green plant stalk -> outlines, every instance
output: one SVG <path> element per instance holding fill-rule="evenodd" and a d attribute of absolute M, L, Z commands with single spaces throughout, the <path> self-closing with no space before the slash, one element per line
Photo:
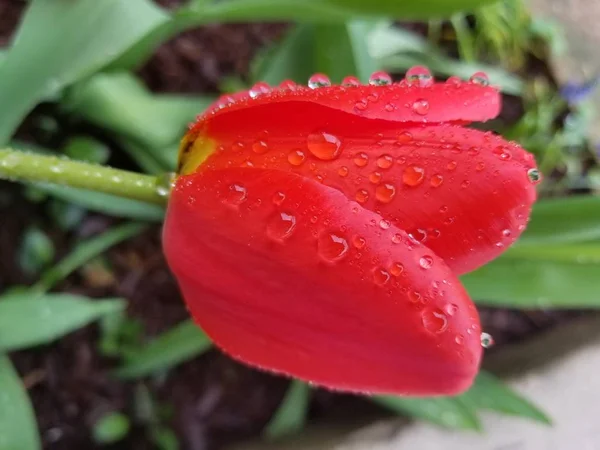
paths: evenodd
<path fill-rule="evenodd" d="M 153 176 L 57 157 L 25 152 L 11 149 L 0 149 L 0 179 L 15 181 L 50 183 L 100 192 L 161 205 L 166 204 L 170 187 L 161 176 Z"/>

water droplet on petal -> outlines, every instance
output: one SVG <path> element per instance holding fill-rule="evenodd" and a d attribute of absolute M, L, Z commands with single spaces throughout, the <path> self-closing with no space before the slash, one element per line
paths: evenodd
<path fill-rule="evenodd" d="M 489 79 L 486 73 L 482 72 L 476 72 L 471 76 L 469 80 L 471 83 L 483 86 L 488 86 L 489 84 Z"/>
<path fill-rule="evenodd" d="M 455 343 L 459 345 L 463 345 L 464 343 L 464 336 L 461 334 L 457 334 L 455 337 Z"/>
<path fill-rule="evenodd" d="M 320 235 L 318 242 L 318 252 L 322 259 L 328 262 L 336 262 L 342 259 L 347 255 L 349 246 L 345 238 L 338 233 L 328 232 Z"/>
<path fill-rule="evenodd" d="M 452 161 L 447 164 L 447 169 L 451 171 L 455 170 L 457 167 L 457 163 L 456 161 Z"/>
<path fill-rule="evenodd" d="M 369 181 L 373 184 L 379 184 L 381 181 L 382 177 L 382 173 L 377 171 L 372 173 L 369 176 Z"/>
<path fill-rule="evenodd" d="M 413 85 L 425 87 L 433 85 L 434 79 L 430 71 L 427 67 L 421 66 L 414 66 L 407 71 L 405 75 L 405 79 L 408 84 Z"/>
<path fill-rule="evenodd" d="M 394 244 L 398 244 L 402 242 L 402 235 L 398 233 L 397 233 L 393 235 L 391 239 Z"/>
<path fill-rule="evenodd" d="M 360 85 L 360 82 L 358 78 L 354 76 L 346 76 L 342 81 L 342 86 L 349 87 L 356 87 Z"/>
<path fill-rule="evenodd" d="M 406 131 L 405 131 L 398 133 L 397 139 L 397 143 L 400 144 L 405 144 L 409 143 L 413 141 L 413 136 L 410 132 Z"/>
<path fill-rule="evenodd" d="M 396 262 L 392 264 L 389 271 L 394 277 L 398 277 L 402 274 L 404 270 L 404 266 L 400 263 L 398 262 Z"/>
<path fill-rule="evenodd" d="M 264 141 L 260 140 L 253 143 L 252 148 L 253 152 L 257 154 L 262 154 L 267 153 L 269 149 L 268 144 Z"/>
<path fill-rule="evenodd" d="M 316 132 L 308 135 L 307 140 L 307 146 L 309 151 L 317 158 L 323 160 L 332 160 L 338 157 L 341 152 L 341 140 L 332 134 L 321 132 Z"/>
<path fill-rule="evenodd" d="M 392 224 L 388 221 L 384 219 L 381 219 L 379 223 L 380 228 L 385 229 L 389 229 L 391 225 Z"/>
<path fill-rule="evenodd" d="M 349 171 L 348 167 L 344 166 L 341 166 L 338 170 L 338 174 L 340 177 L 344 177 L 348 176 L 349 172 Z"/>
<path fill-rule="evenodd" d="M 254 99 L 263 94 L 269 93 L 271 91 L 271 87 L 266 83 L 264 82 L 259 82 L 255 84 L 254 84 L 249 91 L 249 96 Z"/>
<path fill-rule="evenodd" d="M 441 309 L 437 308 L 425 308 L 422 313 L 422 323 L 426 330 L 430 332 L 435 334 L 444 332 L 448 326 L 448 319 L 445 313 Z"/>
<path fill-rule="evenodd" d="M 421 301 L 422 297 L 420 293 L 416 291 L 409 291 L 407 295 L 408 296 L 408 300 L 412 303 L 417 303 Z"/>
<path fill-rule="evenodd" d="M 305 153 L 299 149 L 295 149 L 295 150 L 290 151 L 287 158 L 289 163 L 294 166 L 299 166 L 305 161 L 306 157 Z"/>
<path fill-rule="evenodd" d="M 456 87 L 460 87 L 460 86 L 462 83 L 462 81 L 460 77 L 456 76 L 451 76 L 446 80 L 446 84 Z"/>
<path fill-rule="evenodd" d="M 419 99 L 414 101 L 412 105 L 412 109 L 416 114 L 421 115 L 425 115 L 429 112 L 429 108 L 430 106 L 428 101 L 424 99 Z"/>
<path fill-rule="evenodd" d="M 247 189 L 243 185 L 239 184 L 233 184 L 229 186 L 227 191 L 225 195 L 225 201 L 231 205 L 236 206 L 244 202 L 247 198 Z"/>
<path fill-rule="evenodd" d="M 379 86 L 389 85 L 392 83 L 392 79 L 390 75 L 387 73 L 382 71 L 379 71 L 372 73 L 369 79 L 369 83 L 370 85 Z"/>
<path fill-rule="evenodd" d="M 432 187 L 438 187 L 442 184 L 444 179 L 442 175 L 438 174 L 434 174 L 431 178 L 430 183 Z"/>
<path fill-rule="evenodd" d="M 320 73 L 318 73 L 311 76 L 308 81 L 308 86 L 310 89 L 314 89 L 323 87 L 327 87 L 331 86 L 331 82 L 329 78 L 325 75 Z"/>
<path fill-rule="evenodd" d="M 413 187 L 420 185 L 423 181 L 425 176 L 425 172 L 423 168 L 415 165 L 412 165 L 405 168 L 403 175 L 403 182 L 407 185 Z"/>
<path fill-rule="evenodd" d="M 363 167 L 367 165 L 368 163 L 368 159 L 369 159 L 367 154 L 363 152 L 362 152 L 355 155 L 353 160 L 355 165 L 359 167 Z"/>
<path fill-rule="evenodd" d="M 292 214 L 284 212 L 278 212 L 270 219 L 267 228 L 267 233 L 270 238 L 277 241 L 282 241 L 291 236 L 296 226 L 296 217 Z"/>
<path fill-rule="evenodd" d="M 505 229 L 502 231 L 502 235 L 505 237 L 510 237 L 511 235 L 511 230 L 509 229 Z"/>
<path fill-rule="evenodd" d="M 366 202 L 367 201 L 369 197 L 369 193 L 368 191 L 364 189 L 359 189 L 361 190 L 358 190 L 355 196 L 357 202 L 361 203 L 361 204 Z"/>
<path fill-rule="evenodd" d="M 286 197 L 285 193 L 278 191 L 273 196 L 273 203 L 278 206 L 282 204 Z"/>
<path fill-rule="evenodd" d="M 493 154 L 501 160 L 506 161 L 510 160 L 512 157 L 510 150 L 503 146 L 497 146 L 492 152 Z"/>
<path fill-rule="evenodd" d="M 373 270 L 373 278 L 376 285 L 382 286 L 386 284 L 390 279 L 390 273 L 385 270 L 386 269 L 381 268 L 377 268 Z"/>
<path fill-rule="evenodd" d="M 384 183 L 376 187 L 376 198 L 379 202 L 384 203 L 388 203 L 392 201 L 396 193 L 396 189 L 394 185 L 389 183 Z"/>
<path fill-rule="evenodd" d="M 363 249 L 366 243 L 366 239 L 361 236 L 356 235 L 356 236 L 353 237 L 352 242 L 355 248 L 356 247 L 358 249 Z"/>
<path fill-rule="evenodd" d="M 298 86 L 294 81 L 290 80 L 283 80 L 279 85 L 279 86 L 281 89 L 290 90 L 296 90 Z"/>
<path fill-rule="evenodd" d="M 433 259 L 431 256 L 427 255 L 424 256 L 419 259 L 419 264 L 421 268 L 426 270 L 431 268 L 433 265 Z"/>
<path fill-rule="evenodd" d="M 385 154 L 380 156 L 377 160 L 377 166 L 382 169 L 386 169 L 390 168 L 393 164 L 393 160 L 392 156 Z"/>
<path fill-rule="evenodd" d="M 446 313 L 450 316 L 452 316 L 457 313 L 459 308 L 458 307 L 457 305 L 453 303 L 450 303 L 445 306 Z"/>
<path fill-rule="evenodd" d="M 482 332 L 480 336 L 481 344 L 482 347 L 487 349 L 494 345 L 494 341 L 493 337 L 489 334 L 484 332 Z"/>
<path fill-rule="evenodd" d="M 534 168 L 532 168 L 527 171 L 527 176 L 530 182 L 534 184 L 536 184 L 540 182 L 542 178 L 541 174 L 539 170 Z"/>

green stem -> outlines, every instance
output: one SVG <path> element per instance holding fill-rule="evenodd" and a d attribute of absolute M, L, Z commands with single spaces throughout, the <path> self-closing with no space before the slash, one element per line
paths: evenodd
<path fill-rule="evenodd" d="M 157 177 L 88 163 L 70 160 L 58 157 L 24 152 L 11 149 L 0 149 L 0 178 L 14 181 L 41 182 L 64 185 L 75 188 L 79 188 L 157 204 L 165 204 L 168 198 L 169 188 L 168 180 L 161 176 Z"/>

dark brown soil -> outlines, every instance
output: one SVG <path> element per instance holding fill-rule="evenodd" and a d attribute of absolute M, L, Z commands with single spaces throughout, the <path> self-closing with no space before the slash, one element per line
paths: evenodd
<path fill-rule="evenodd" d="M 185 450 L 217 449 L 224 444 L 257 435 L 272 415 L 285 392 L 286 380 L 244 367 L 217 351 L 213 351 L 170 372 L 166 379 L 141 382 L 121 382 L 109 374 L 118 362 L 98 352 L 99 327 L 91 326 L 74 333 L 52 345 L 13 354 L 12 358 L 32 398 L 45 448 L 54 450 L 97 449 L 91 438 L 91 427 L 97 419 L 107 412 L 122 411 L 133 417 L 135 427 L 126 440 L 105 449 L 154 449 L 144 424 L 137 417 L 135 395 L 143 387 L 172 413 L 166 420 L 176 432 Z M 153 90 L 165 92 L 214 92 L 223 77 L 233 74 L 246 76 L 251 58 L 258 49 L 281 34 L 283 25 L 230 25 L 208 27 L 186 33 L 162 46 L 139 73 Z M 89 275 L 77 273 L 64 282 L 60 289 L 94 297 L 121 296 L 129 300 L 129 316 L 141 322 L 146 337 L 153 336 L 188 317 L 179 294 L 162 256 L 159 228 L 153 227 L 142 235 L 111 250 L 106 254 L 112 273 L 101 281 Z M 16 187 L 3 183 L 0 188 L 0 291 L 14 284 L 23 284 L 33 281 L 22 274 L 15 263 L 17 247 L 23 229 L 31 223 L 50 224 L 42 207 L 25 202 Z M 540 311 L 527 312 L 501 309 L 480 308 L 484 329 L 493 335 L 498 345 L 520 340 L 569 319 L 572 313 Z M 360 398 L 315 390 L 311 409 L 311 421 L 350 410 L 354 414 L 373 410 L 373 406 Z M 15 0 L 0 0 L 0 46 L 5 45 L 26 2 Z M 98 215 L 89 215 L 75 234 L 84 235 L 102 231 L 115 221 Z M 57 246 L 59 256 L 64 255 L 75 237 L 51 228 L 47 230 Z M 163 0 L 163 5 L 178 3 L 171 0 Z M 511 102 L 512 111 L 520 108 Z"/>

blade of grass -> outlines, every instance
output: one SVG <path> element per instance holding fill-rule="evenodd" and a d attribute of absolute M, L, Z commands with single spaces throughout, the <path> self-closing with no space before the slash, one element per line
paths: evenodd
<path fill-rule="evenodd" d="M 37 295 L 29 291 L 0 298 L 0 351 L 13 351 L 48 343 L 59 338 L 88 324 L 107 314 L 112 314 L 123 310 L 127 304 L 121 299 L 114 299 L 92 300 L 86 297 L 66 294 L 53 294 Z"/>
<path fill-rule="evenodd" d="M 305 383 L 297 380 L 293 380 L 288 389 L 282 402 L 266 427 L 264 433 L 268 439 L 276 439 L 286 435 L 297 433 L 303 429 L 306 421 L 310 397 L 310 387 Z"/>
<path fill-rule="evenodd" d="M 71 253 L 44 273 L 31 289 L 34 292 L 42 293 L 47 291 L 78 268 L 95 257 L 101 254 L 111 247 L 125 240 L 138 234 L 146 228 L 146 225 L 137 223 L 128 223 L 123 225 L 117 226 L 112 228 L 100 235 L 79 243 L 72 249 Z"/>
<path fill-rule="evenodd" d="M 207 351 L 211 348 L 212 342 L 193 321 L 187 320 L 157 337 L 144 347 L 127 358 L 125 364 L 116 371 L 117 376 L 127 379 L 147 376 L 159 372 L 166 371 Z"/>
<path fill-rule="evenodd" d="M 34 411 L 26 391 L 8 356 L 0 354 L 0 384 L 1 388 L 0 403 L 0 449 L 7 450 L 41 450 L 42 446 L 39 434 Z"/>

